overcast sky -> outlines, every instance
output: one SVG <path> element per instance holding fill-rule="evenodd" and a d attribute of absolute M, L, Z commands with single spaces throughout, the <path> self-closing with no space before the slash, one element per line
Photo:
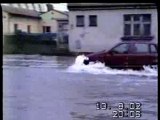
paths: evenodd
<path fill-rule="evenodd" d="M 67 3 L 60 3 L 56 4 L 53 4 L 54 8 L 54 9 L 62 11 L 68 11 L 67 7 Z M 47 3 L 42 4 L 41 2 L 41 4 L 42 10 L 44 11 L 48 10 L 47 9 L 45 4 Z M 33 9 L 33 6 L 32 5 L 28 3 L 27 6 L 28 4 L 29 9 Z M 36 10 L 39 10 L 39 8 L 38 4 L 35 3 L 35 6 Z M 19 5 L 23 8 L 26 8 L 25 4 L 23 3 Z M 15 7 L 18 7 L 18 4 L 15 3 L 11 4 Z M 10 4 L 2 4 L 5 5 L 12 5 Z"/>
<path fill-rule="evenodd" d="M 53 4 L 55 9 L 63 11 L 68 11 L 67 7 L 67 3 L 61 3 L 59 4 Z"/>

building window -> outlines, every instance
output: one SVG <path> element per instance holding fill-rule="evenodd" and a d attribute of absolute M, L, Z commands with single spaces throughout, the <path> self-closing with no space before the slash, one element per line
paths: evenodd
<path fill-rule="evenodd" d="M 51 32 L 51 27 L 49 26 L 43 26 L 43 33 L 50 32 Z"/>
<path fill-rule="evenodd" d="M 30 33 L 31 31 L 31 26 L 29 24 L 27 27 L 27 32 Z"/>
<path fill-rule="evenodd" d="M 84 25 L 84 16 L 82 15 L 77 15 L 76 18 L 76 26 L 79 27 L 83 27 Z"/>
<path fill-rule="evenodd" d="M 51 27 L 49 26 L 46 27 L 46 32 L 51 32 Z"/>
<path fill-rule="evenodd" d="M 18 28 L 18 24 L 14 24 L 14 32 L 17 32 Z"/>
<path fill-rule="evenodd" d="M 95 15 L 90 15 L 89 18 L 89 26 L 97 26 L 97 16 Z"/>
<path fill-rule="evenodd" d="M 151 34 L 151 14 L 127 14 L 129 15 L 124 15 L 124 35 L 127 36 L 150 36 Z"/>

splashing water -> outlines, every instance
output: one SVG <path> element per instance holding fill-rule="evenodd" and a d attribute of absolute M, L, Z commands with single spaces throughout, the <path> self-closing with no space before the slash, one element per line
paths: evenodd
<path fill-rule="evenodd" d="M 98 62 L 96 63 L 90 62 L 89 65 L 84 65 L 83 62 L 84 59 L 88 59 L 87 57 L 83 55 L 80 55 L 76 57 L 75 62 L 74 64 L 67 69 L 68 72 L 81 73 L 99 74 L 103 74 L 118 75 L 129 75 L 144 76 L 152 76 L 157 77 L 158 75 L 158 70 L 147 66 L 144 66 L 144 70 L 139 70 L 141 71 L 129 69 L 126 70 L 122 70 L 112 69 L 108 67 L 107 67 L 102 63 Z"/>

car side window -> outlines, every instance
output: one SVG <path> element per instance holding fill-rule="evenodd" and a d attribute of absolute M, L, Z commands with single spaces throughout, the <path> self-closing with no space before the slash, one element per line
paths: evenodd
<path fill-rule="evenodd" d="M 150 47 L 151 53 L 157 53 L 157 50 L 155 45 L 151 44 Z"/>
<path fill-rule="evenodd" d="M 149 49 L 148 44 L 144 44 L 142 43 L 138 44 L 140 43 L 136 44 L 138 43 L 134 44 L 131 46 L 131 53 L 149 53 Z"/>
<path fill-rule="evenodd" d="M 127 44 L 121 44 L 117 46 L 111 50 L 112 52 L 121 54 L 125 53 L 129 53 L 128 52 L 129 45 Z"/>

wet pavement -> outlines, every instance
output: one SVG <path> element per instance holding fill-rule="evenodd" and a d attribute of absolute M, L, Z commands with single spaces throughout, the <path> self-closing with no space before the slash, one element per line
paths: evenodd
<path fill-rule="evenodd" d="M 3 116 L 4 120 L 116 120 L 124 120 L 122 119 L 131 120 L 157 120 L 158 115 L 157 112 L 157 96 L 158 92 L 157 85 L 157 71 L 147 68 L 143 71 L 121 70 L 116 70 L 110 69 L 106 67 L 99 63 L 88 65 L 90 66 L 85 66 L 81 64 L 83 58 L 82 56 L 78 58 L 72 57 L 47 56 L 35 55 L 4 55 L 3 58 Z M 128 107 L 133 103 L 139 105 L 140 102 L 142 106 L 135 106 L 139 112 L 134 111 Z M 117 108 L 120 102 L 124 103 L 125 108 L 127 108 L 130 110 L 123 110 Z M 101 109 L 102 110 L 98 110 L 96 103 L 100 101 Z M 121 110 L 125 114 L 120 114 Z M 106 106 L 107 110 L 104 110 Z M 118 117 L 119 112 L 119 118 Z"/>

